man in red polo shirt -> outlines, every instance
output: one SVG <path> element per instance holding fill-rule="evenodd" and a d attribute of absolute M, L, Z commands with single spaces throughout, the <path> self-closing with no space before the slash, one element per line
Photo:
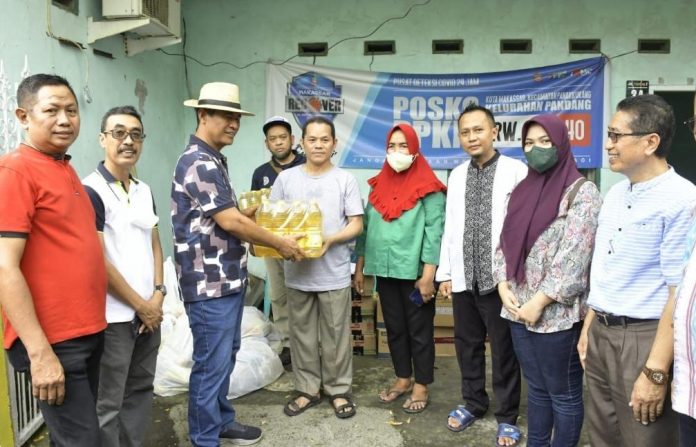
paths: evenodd
<path fill-rule="evenodd" d="M 4 343 L 8 358 L 16 370 L 29 372 L 33 391 L 50 432 L 51 444 L 58 446 L 99 446 L 99 429 L 95 406 L 105 318 L 106 275 L 104 257 L 94 226 L 95 215 L 88 196 L 69 161 L 68 149 L 78 136 L 80 120 L 76 96 L 67 81 L 59 76 L 39 74 L 24 79 L 18 88 L 16 117 L 26 132 L 25 141 L 14 151 L 0 158 L 0 305 L 3 311 Z"/>

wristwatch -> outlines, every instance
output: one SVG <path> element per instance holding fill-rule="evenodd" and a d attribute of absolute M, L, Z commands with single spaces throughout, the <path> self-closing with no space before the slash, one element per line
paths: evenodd
<path fill-rule="evenodd" d="M 669 373 L 658 369 L 652 369 L 646 366 L 643 367 L 643 372 L 649 380 L 653 383 L 657 385 L 665 385 L 669 378 Z"/>
<path fill-rule="evenodd" d="M 166 286 L 162 284 L 157 284 L 159 285 L 155 285 L 154 290 L 156 291 L 160 291 L 164 297 L 165 296 L 167 295 L 167 290 Z"/>

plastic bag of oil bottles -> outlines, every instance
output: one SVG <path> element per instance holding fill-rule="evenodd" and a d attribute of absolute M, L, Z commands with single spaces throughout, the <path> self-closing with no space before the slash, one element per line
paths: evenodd
<path fill-rule="evenodd" d="M 272 201 L 267 198 L 262 198 L 261 203 L 256 212 L 256 223 L 261 226 L 280 236 L 304 235 L 298 240 L 298 244 L 308 258 L 315 258 L 320 257 L 323 243 L 322 232 L 322 215 L 316 200 L 306 201 L 296 201 L 289 203 L 282 200 Z M 261 257 L 270 257 L 281 258 L 280 254 L 275 250 L 271 248 L 254 244 L 255 255 Z"/>

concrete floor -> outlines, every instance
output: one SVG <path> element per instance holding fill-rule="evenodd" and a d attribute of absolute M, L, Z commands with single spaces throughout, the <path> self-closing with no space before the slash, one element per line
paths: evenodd
<path fill-rule="evenodd" d="M 435 382 L 430 389 L 430 405 L 422 414 L 408 415 L 399 409 L 403 399 L 391 404 L 382 404 L 376 397 L 379 390 L 388 385 L 393 377 L 392 362 L 378 359 L 373 356 L 356 357 L 354 359 L 354 380 L 353 391 L 357 407 L 357 416 L 346 420 L 336 419 L 327 398 L 319 406 L 309 409 L 302 415 L 290 418 L 283 414 L 282 407 L 292 393 L 292 373 L 285 373 L 275 382 L 266 388 L 234 400 L 239 422 L 260 426 L 264 431 L 264 438 L 256 445 L 260 447 L 291 446 L 341 446 L 419 447 L 424 446 L 494 446 L 497 426 L 491 409 L 486 416 L 461 433 L 450 432 L 445 426 L 446 416 L 460 401 L 459 371 L 455 357 L 437 357 L 436 362 Z M 183 446 L 190 445 L 187 435 L 187 393 L 172 397 L 155 397 L 153 416 L 146 445 L 155 447 Z M 28 445 L 45 447 L 49 445 L 47 431 L 42 429 Z M 523 387 L 521 415 L 518 423 L 524 433 L 526 429 L 526 388 Z M 590 446 L 584 431 L 579 445 Z M 490 390 L 490 364 L 489 360 L 488 382 L 489 394 L 494 398 Z"/>

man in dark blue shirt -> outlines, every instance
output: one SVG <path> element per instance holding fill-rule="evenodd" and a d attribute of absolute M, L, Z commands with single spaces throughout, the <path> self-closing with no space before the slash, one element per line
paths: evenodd
<path fill-rule="evenodd" d="M 263 126 L 263 131 L 265 135 L 265 144 L 271 154 L 270 161 L 257 167 L 252 176 L 251 190 L 258 190 L 264 188 L 271 188 L 280 171 L 302 164 L 306 162 L 304 155 L 300 154 L 293 148 L 294 144 L 294 139 L 290 122 L 285 118 L 281 116 L 272 116 L 266 120 Z"/>
<path fill-rule="evenodd" d="M 174 255 L 179 283 L 193 338 L 193 366 L 189 383 L 189 433 L 192 444 L 197 447 L 218 447 L 220 438 L 231 439 L 235 444 L 250 445 L 261 439 L 261 429 L 238 423 L 234 409 L 226 398 L 230 378 L 241 341 L 240 327 L 247 278 L 245 241 L 274 248 L 287 260 L 298 261 L 304 257 L 295 239 L 280 237 L 257 225 L 238 209 L 237 198 L 229 180 L 226 157 L 220 153 L 224 147 L 232 144 L 240 126 L 241 115 L 253 115 L 240 107 L 238 87 L 234 84 L 215 82 L 203 85 L 198 100 L 187 100 L 184 105 L 196 108 L 198 127 L 176 165 L 171 191 L 172 221 L 175 246 Z"/>

